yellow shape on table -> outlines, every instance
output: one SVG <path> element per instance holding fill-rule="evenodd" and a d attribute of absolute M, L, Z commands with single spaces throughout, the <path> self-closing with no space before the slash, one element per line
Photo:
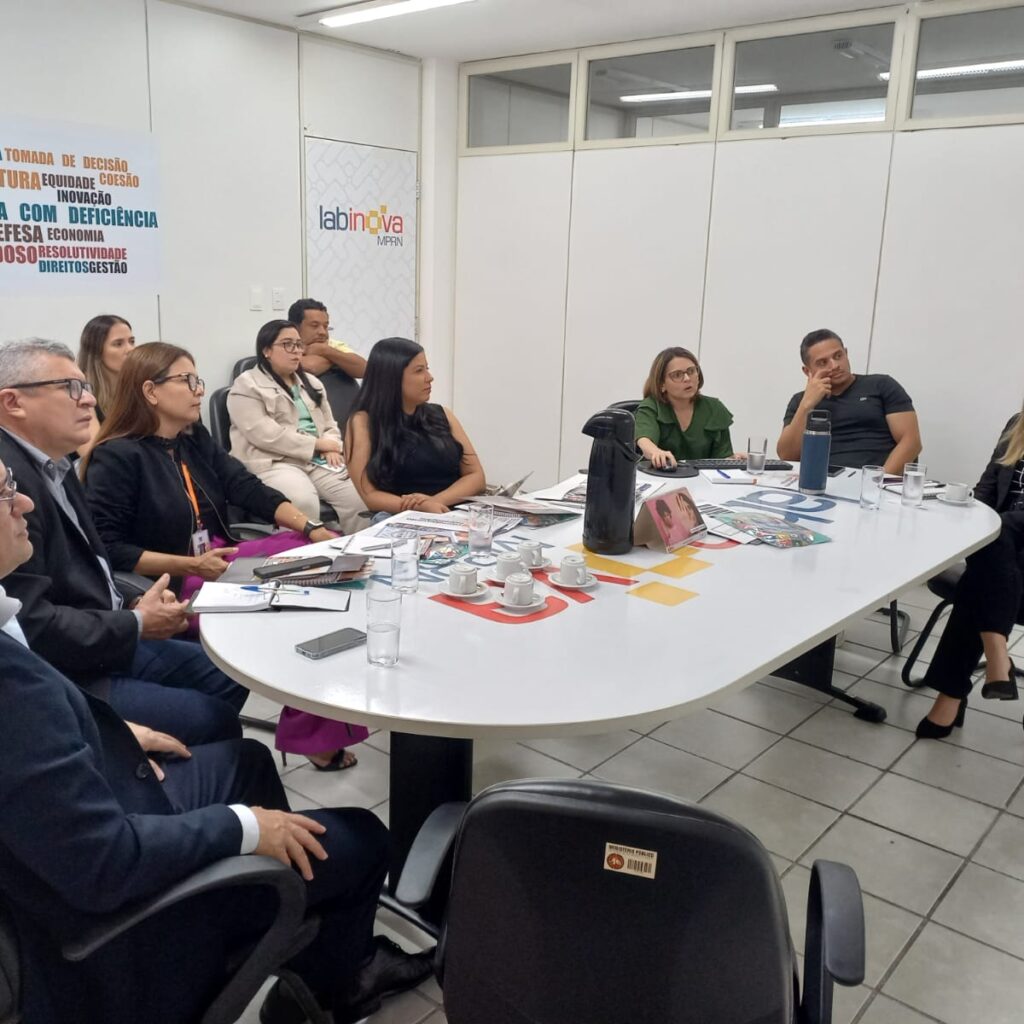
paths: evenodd
<path fill-rule="evenodd" d="M 670 560 L 652 567 L 647 571 L 674 579 L 680 579 L 691 574 L 711 567 L 712 563 L 692 556 L 688 552 L 694 552 L 695 548 L 686 548 L 679 552 Z"/>
<path fill-rule="evenodd" d="M 630 578 L 634 578 L 649 570 L 647 568 L 608 558 L 595 554 L 584 548 L 582 544 L 577 544 L 569 546 L 569 549 L 583 554 L 587 566 L 594 571 Z"/>
<path fill-rule="evenodd" d="M 659 582 L 650 582 L 631 589 L 627 592 L 628 596 L 637 597 L 667 606 L 675 606 L 697 596 L 697 593 Z"/>

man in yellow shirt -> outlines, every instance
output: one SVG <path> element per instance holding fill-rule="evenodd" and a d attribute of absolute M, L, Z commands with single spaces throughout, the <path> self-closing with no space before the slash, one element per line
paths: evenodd
<path fill-rule="evenodd" d="M 366 360 L 344 342 L 330 338 L 330 327 L 327 307 L 316 299 L 306 298 L 295 301 L 288 310 L 288 318 L 295 326 L 305 347 L 305 354 L 302 361 L 304 371 L 320 376 L 334 367 L 353 378 L 360 379 L 365 374 Z"/>

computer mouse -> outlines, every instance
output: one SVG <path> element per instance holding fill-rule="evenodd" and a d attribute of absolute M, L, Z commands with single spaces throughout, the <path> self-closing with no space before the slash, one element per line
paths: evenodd
<path fill-rule="evenodd" d="M 674 474 L 677 466 L 671 465 L 666 465 L 662 467 L 654 467 L 652 464 L 652 470 L 655 472 L 662 473 L 668 475 Z"/>

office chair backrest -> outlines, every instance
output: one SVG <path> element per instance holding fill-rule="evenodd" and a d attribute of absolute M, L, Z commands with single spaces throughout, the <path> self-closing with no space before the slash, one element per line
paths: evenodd
<path fill-rule="evenodd" d="M 210 395 L 209 404 L 210 432 L 214 440 L 226 451 L 230 451 L 230 428 L 231 422 L 227 407 L 227 399 L 230 387 L 223 387 L 216 390 Z"/>
<path fill-rule="evenodd" d="M 609 408 L 614 408 L 623 409 L 631 413 L 635 414 L 641 400 L 625 400 L 623 401 L 615 402 L 610 404 Z"/>
<path fill-rule="evenodd" d="M 231 378 L 232 382 L 242 373 L 253 368 L 256 364 L 256 356 L 248 356 L 240 359 L 234 365 Z"/>
<path fill-rule="evenodd" d="M 587 780 L 531 780 L 494 786 L 476 798 L 467 810 L 456 845 L 452 893 L 438 962 L 449 1024 L 529 1024 L 623 1024 L 792 1024 L 795 1019 L 795 963 L 782 891 L 767 852 L 750 832 L 711 811 L 664 796 Z"/>
<path fill-rule="evenodd" d="M 326 396 L 333 416 L 343 433 L 353 404 L 359 393 L 360 385 L 355 379 L 337 368 L 332 368 L 317 378 L 324 387 Z"/>
<path fill-rule="evenodd" d="M 19 948 L 17 933 L 12 919 L 6 907 L 0 902 L 0 1024 L 16 1024 L 20 1019 L 19 1005 L 20 1001 Z"/>

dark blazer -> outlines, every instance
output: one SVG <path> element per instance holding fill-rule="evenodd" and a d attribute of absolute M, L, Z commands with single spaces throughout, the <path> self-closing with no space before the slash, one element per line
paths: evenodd
<path fill-rule="evenodd" d="M 170 444 L 159 437 L 121 438 L 102 443 L 93 450 L 85 477 L 86 496 L 99 533 L 109 550 L 114 569 L 132 571 L 145 550 L 175 555 L 188 555 L 196 522 L 179 467 L 181 462 L 187 464 L 200 504 L 208 502 L 214 511 L 215 522 L 203 522 L 210 533 L 231 540 L 227 507 L 231 503 L 266 521 L 273 522 L 275 509 L 288 498 L 266 485 L 214 442 L 206 427 L 198 423 Z"/>
<path fill-rule="evenodd" d="M 1016 424 L 1020 414 L 1012 417 L 1007 423 L 987 467 L 975 488 L 975 495 L 978 500 L 988 505 L 998 512 L 1006 511 L 1004 507 L 1007 502 L 1013 475 L 1014 467 L 1001 465 L 998 461 L 1006 451 L 1007 445 L 1001 438 Z"/>
<path fill-rule="evenodd" d="M 224 804 L 176 814 L 128 727 L 107 705 L 84 694 L 48 664 L 6 634 L 0 633 L 0 852 L 0 893 L 14 911 L 22 947 L 24 1021 L 101 1020 L 89 1008 L 90 995 L 109 1007 L 110 998 L 122 1001 L 116 986 L 130 989 L 134 979 L 131 946 L 120 948 L 120 970 L 112 978 L 109 963 L 87 961 L 82 965 L 69 965 L 59 956 L 58 942 L 86 927 L 92 915 L 109 913 L 160 892 L 203 866 L 239 852 L 242 834 L 237 816 Z M 187 942 L 187 935 L 160 934 L 159 943 Z M 147 964 L 160 959 L 139 949 Z M 68 1016 L 68 1005 L 77 1003 L 77 1013 Z"/>
<path fill-rule="evenodd" d="M 134 657 L 138 641 L 138 619 L 128 610 L 113 610 L 109 588 L 96 555 L 107 553 L 94 525 L 80 485 L 72 470 L 65 478 L 64 487 L 85 534 L 84 538 L 53 498 L 39 469 L 18 443 L 0 429 L 0 458 L 14 473 L 19 491 L 31 497 L 36 509 L 26 517 L 33 549 L 32 557 L 5 579 L 5 590 L 24 604 L 18 619 L 31 647 L 44 655 L 49 662 L 82 686 L 113 673 L 127 671 Z"/>

